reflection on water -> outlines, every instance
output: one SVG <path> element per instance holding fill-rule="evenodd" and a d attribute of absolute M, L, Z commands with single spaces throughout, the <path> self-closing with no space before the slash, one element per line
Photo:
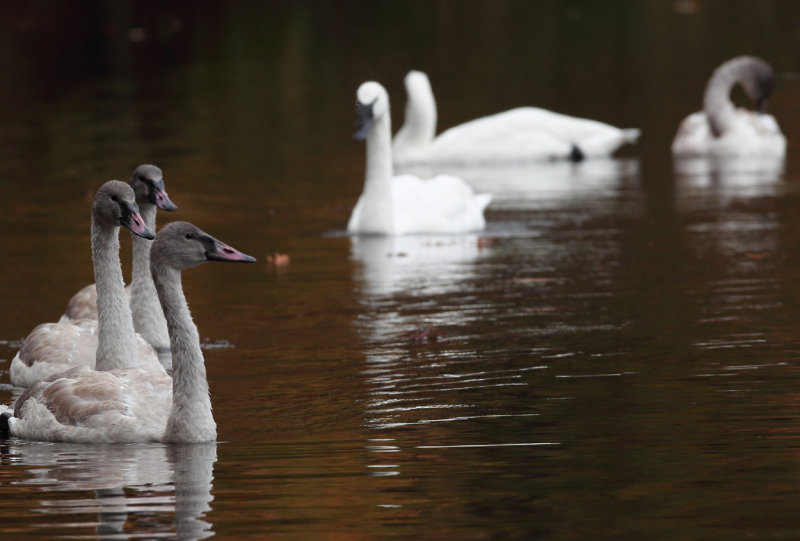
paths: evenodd
<path fill-rule="evenodd" d="M 185 289 L 203 339 L 215 414 L 225 444 L 215 446 L 66 446 L 6 441 L 0 449 L 0 537 L 93 537 L 105 529 L 118 537 L 334 539 L 717 539 L 797 536 L 800 351 L 800 186 L 796 181 L 800 80 L 781 76 L 770 106 L 790 142 L 786 165 L 704 161 L 673 164 L 669 146 L 679 122 L 697 106 L 698 91 L 721 60 L 749 51 L 769 59 L 778 73 L 797 72 L 799 1 L 743 2 L 433 1 L 275 2 L 113 3 L 16 2 L 0 23 L 0 62 L 12 76 L 1 86 L 0 167 L 7 197 L 0 199 L 0 236 L 6 257 L 0 271 L 0 403 L 12 399 L 7 366 L 33 325 L 57 317 L 72 292 L 91 281 L 87 192 L 147 160 L 164 167 L 179 216 L 258 255 L 288 253 L 292 263 L 279 274 L 260 264 L 232 272 L 216 267 L 186 274 Z M 439 108 L 441 128 L 523 104 L 643 129 L 642 141 L 618 159 L 447 170 L 495 196 L 480 235 L 387 239 L 331 237 L 324 233 L 342 229 L 363 186 L 363 146 L 352 141 L 353 93 L 363 80 L 380 80 L 392 96 L 403 96 L 402 78 L 409 69 L 426 70 L 448 98 Z M 122 236 L 124 266 L 128 269 L 127 235 Z"/>
<path fill-rule="evenodd" d="M 491 250 L 483 246 L 481 238 L 476 234 L 462 235 L 417 235 L 392 237 L 376 236 L 355 236 L 351 238 L 351 252 L 353 260 L 359 263 L 360 267 L 354 279 L 362 285 L 362 291 L 366 298 L 383 296 L 403 291 L 411 295 L 420 293 L 435 294 L 460 291 L 463 281 L 469 279 L 474 261 Z"/>
<path fill-rule="evenodd" d="M 725 157 L 710 157 L 673 158 L 673 168 L 679 184 L 696 188 L 723 187 L 727 189 L 736 188 L 753 188 L 774 186 L 782 177 L 784 170 L 784 156 L 739 157 L 735 156 Z M 758 195 L 757 190 L 747 195 Z"/>
<path fill-rule="evenodd" d="M 560 445 L 541 425 L 541 402 L 532 391 L 533 374 L 549 368 L 534 351 L 518 356 L 513 348 L 493 341 L 484 322 L 496 310 L 489 299 L 505 285 L 494 276 L 495 241 L 488 237 L 465 235 L 461 236 L 351 237 L 351 256 L 360 265 L 354 266 L 354 281 L 359 284 L 358 297 L 364 310 L 355 320 L 365 355 L 361 376 L 366 397 L 360 403 L 366 450 L 365 474 L 374 481 L 372 504 L 382 512 L 382 521 L 402 522 L 406 516 L 439 516 L 445 508 L 452 518 L 472 516 L 471 508 L 487 504 L 487 496 L 480 488 L 487 470 L 499 481 L 488 499 L 517 498 L 500 485 L 515 476 L 509 464 L 525 469 L 545 450 Z M 443 538 L 459 538 L 486 527 L 472 521 L 462 526 L 447 524 Z M 472 468 L 484 472 L 480 475 L 466 474 Z M 517 525 L 524 532 L 528 518 Z M 424 536 L 424 527 L 410 530 Z"/>
<path fill-rule="evenodd" d="M 86 535 L 84 528 L 94 526 L 97 535 L 102 538 L 177 537 L 181 539 L 201 539 L 213 535 L 212 527 L 204 518 L 210 510 L 213 468 L 217 458 L 216 443 L 168 446 L 151 444 L 119 445 L 84 445 L 33 443 L 10 441 L 0 449 L 0 461 L 6 470 L 24 470 L 26 474 L 13 483 L 18 489 L 18 497 L 3 500 L 7 506 L 24 505 L 30 488 L 38 493 L 37 507 L 33 511 L 55 517 L 37 523 L 40 535 Z M 0 530 L 12 531 L 7 520 Z M 24 516 L 31 510 L 19 509 Z M 97 515 L 94 521 L 88 515 Z M 74 520 L 64 519 L 74 515 Z"/>
<path fill-rule="evenodd" d="M 578 162 L 562 161 L 498 164 L 467 167 L 463 166 L 449 166 L 438 169 L 421 166 L 409 166 L 398 169 L 398 173 L 415 173 L 425 178 L 441 173 L 447 173 L 463 178 L 477 193 L 492 193 L 492 209 L 518 209 L 533 205 L 540 207 L 543 202 L 555 206 L 562 205 L 576 198 L 587 199 L 612 195 L 623 187 L 629 186 L 639 178 L 639 161 L 635 158 L 599 158 Z"/>

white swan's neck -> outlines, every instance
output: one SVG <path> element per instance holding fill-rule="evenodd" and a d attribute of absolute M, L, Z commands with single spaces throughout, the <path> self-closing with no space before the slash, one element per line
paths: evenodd
<path fill-rule="evenodd" d="M 153 266 L 152 271 L 155 284 L 167 323 L 170 338 L 173 369 L 173 401 L 163 439 L 168 442 L 189 442 L 210 441 L 216 439 L 216 426 L 213 418 L 204 360 L 200 347 L 198 331 L 192 320 L 182 288 L 180 271 L 164 266 Z"/>
<path fill-rule="evenodd" d="M 361 230 L 365 233 L 375 233 L 392 234 L 394 229 L 394 221 L 392 201 L 391 184 L 393 173 L 391 139 L 391 122 L 388 112 L 375 119 L 367 139 L 366 148 L 366 163 L 365 184 L 362 196 Z"/>
<path fill-rule="evenodd" d="M 743 68 L 747 66 L 746 62 L 731 62 L 724 64 L 715 70 L 707 85 L 704 96 L 704 108 L 711 130 L 715 137 L 719 137 L 732 129 L 735 123 L 735 107 L 730 100 L 730 93 L 733 87 L 741 79 Z"/>
<path fill-rule="evenodd" d="M 132 233 L 132 267 L 130 303 L 135 330 L 142 335 L 145 340 L 156 348 L 159 352 L 168 350 L 170 346 L 166 323 L 151 275 L 150 268 L 150 252 L 152 241 L 140 237 Z M 141 203 L 140 208 L 140 213 L 146 226 L 153 232 L 155 229 L 157 207 L 149 203 Z"/>
<path fill-rule="evenodd" d="M 136 345 L 133 323 L 124 284 L 119 256 L 119 227 L 103 227 L 98 225 L 92 216 L 91 234 L 92 256 L 97 293 L 98 331 L 98 346 L 96 354 L 96 370 L 103 371 L 136 366 Z"/>
<path fill-rule="evenodd" d="M 394 138 L 394 146 L 405 151 L 421 151 L 431 144 L 435 137 L 437 120 L 437 109 L 432 90 L 428 81 L 416 80 L 407 86 L 407 92 L 408 96 L 405 111 L 404 124 Z"/>

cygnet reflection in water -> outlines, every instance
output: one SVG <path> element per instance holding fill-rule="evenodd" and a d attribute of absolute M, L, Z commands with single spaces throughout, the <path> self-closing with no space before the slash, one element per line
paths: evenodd
<path fill-rule="evenodd" d="M 36 485 L 43 493 L 93 491 L 90 498 L 65 500 L 57 496 L 48 501 L 41 493 L 37 495 L 40 507 L 35 510 L 49 514 L 73 514 L 77 516 L 97 512 L 98 520 L 87 520 L 86 527 L 95 527 L 98 535 L 120 534 L 124 536 L 129 533 L 161 535 L 173 532 L 178 539 L 203 539 L 213 535 L 211 524 L 204 519 L 211 509 L 214 464 L 217 459 L 217 444 L 213 442 L 187 445 L 138 444 L 124 445 L 49 444 L 11 441 L 7 444 L 0 456 L 4 462 L 16 465 L 30 465 L 31 477 L 18 483 Z"/>

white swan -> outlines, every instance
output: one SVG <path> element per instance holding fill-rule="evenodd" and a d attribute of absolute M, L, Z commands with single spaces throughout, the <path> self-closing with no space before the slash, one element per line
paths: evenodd
<path fill-rule="evenodd" d="M 773 89 L 774 77 L 772 69 L 765 61 L 753 56 L 741 56 L 725 62 L 714 71 L 706 87 L 703 103 L 703 111 L 692 114 L 682 121 L 672 144 L 672 151 L 675 156 L 681 157 L 685 156 L 776 157 L 782 158 L 785 154 L 786 140 L 773 116 L 766 113 L 766 105 Z M 729 97 L 731 90 L 736 84 L 740 84 L 746 93 L 756 104 L 757 108 L 755 112 L 734 106 Z"/>
<path fill-rule="evenodd" d="M 159 304 L 149 269 L 150 242 L 132 234 L 132 268 L 131 283 L 127 289 L 129 294 L 135 330 L 160 353 L 169 351 L 169 343 L 166 324 Z M 155 232 L 157 208 L 169 211 L 177 210 L 177 206 L 170 200 L 164 188 L 163 173 L 159 167 L 149 164 L 142 164 L 133 171 L 129 183 L 134 190 L 142 218 L 149 229 Z M 79 291 L 70 300 L 66 310 L 58 322 L 69 322 L 81 319 L 97 319 L 96 297 L 97 297 L 95 284 L 90 284 Z"/>
<path fill-rule="evenodd" d="M 213 418 L 205 367 L 197 330 L 191 318 L 181 285 L 181 270 L 212 260 L 250 262 L 254 259 L 220 242 L 189 223 L 173 222 L 162 228 L 151 249 L 151 270 L 168 326 L 173 364 L 173 377 L 133 368 L 123 368 L 107 371 L 93 371 L 81 367 L 36 383 L 15 401 L 13 413 L 7 407 L 0 417 L 0 430 L 20 439 L 82 443 L 125 443 L 151 441 L 190 443 L 215 440 L 216 424 Z M 130 366 L 134 360 L 128 349 L 134 337 L 130 314 L 126 321 L 100 327 L 100 347 L 107 355 L 127 359 L 114 364 Z M 99 236 L 104 248 L 97 251 L 108 256 L 113 249 L 110 230 L 119 228 L 107 226 Z M 114 295 L 118 300 L 124 295 L 121 280 L 114 285 Z M 128 307 L 119 302 L 115 308 L 121 313 Z M 102 319 L 104 303 L 98 303 Z M 106 291 L 101 288 L 99 301 Z M 98 287 L 105 285 L 98 279 Z"/>
<path fill-rule="evenodd" d="M 77 294 L 90 299 L 90 304 L 80 308 L 80 312 L 89 316 L 93 311 L 95 319 L 70 319 L 63 315 L 61 322 L 40 324 L 27 337 L 12 361 L 9 369 L 11 384 L 21 387 L 27 387 L 39 380 L 77 366 L 85 366 L 102 370 L 107 368 L 95 365 L 98 346 L 97 295 L 96 286 L 93 284 L 84 288 Z M 169 340 L 164 319 L 149 272 L 149 241 L 132 232 L 133 260 L 134 267 L 130 301 L 134 321 L 148 338 L 136 335 L 135 349 L 139 367 L 146 370 L 164 371 L 157 352 L 150 344 L 155 344 L 162 351 L 169 351 Z M 154 230 L 156 206 L 170 211 L 177 208 L 169 199 L 164 189 L 160 169 L 150 165 L 142 165 L 135 170 L 130 182 L 137 200 L 142 202 L 140 219 L 150 231 Z M 115 268 L 107 271 L 121 277 L 118 254 L 115 258 Z M 95 266 L 95 273 L 107 270 Z M 71 301 L 70 305 L 78 311 L 78 306 Z"/>
<path fill-rule="evenodd" d="M 393 140 L 394 164 L 399 165 L 440 164 L 455 165 L 561 159 L 578 159 L 608 156 L 624 144 L 636 142 L 641 132 L 637 129 L 620 129 L 601 122 L 573 117 L 534 107 L 522 107 L 473 120 L 446 130 L 436 137 L 437 108 L 429 80 L 425 73 L 411 70 L 404 79 L 408 98 L 405 111 L 405 122 Z"/>
<path fill-rule="evenodd" d="M 355 137 L 360 140 L 366 139 L 366 168 L 364 189 L 352 213 L 347 228 L 350 233 L 394 235 L 418 233 L 458 233 L 481 230 L 486 226 L 483 212 L 492 197 L 487 194 L 476 195 L 466 183 L 457 177 L 442 175 L 427 180 L 411 175 L 394 176 L 392 160 L 390 112 L 388 94 L 378 82 L 365 82 L 357 90 L 357 105 L 361 126 Z"/>

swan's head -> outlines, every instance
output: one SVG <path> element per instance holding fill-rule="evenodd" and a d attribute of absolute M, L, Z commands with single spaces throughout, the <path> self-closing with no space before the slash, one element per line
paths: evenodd
<path fill-rule="evenodd" d="M 158 166 L 147 164 L 142 164 L 135 169 L 132 174 L 129 183 L 133 187 L 138 205 L 149 204 L 154 205 L 161 209 L 169 211 L 174 211 L 178 208 L 169 198 L 165 190 L 162 171 Z"/>
<path fill-rule="evenodd" d="M 363 83 L 358 89 L 357 94 L 356 107 L 358 118 L 358 129 L 355 135 L 356 140 L 362 141 L 366 139 L 372 127 L 374 120 L 379 118 L 389 113 L 389 104 L 388 95 L 383 86 L 376 82 L 371 81 Z"/>
<path fill-rule="evenodd" d="M 726 93 L 730 91 L 730 86 L 736 83 L 740 84 L 748 97 L 754 102 L 759 112 L 764 113 L 774 85 L 774 74 L 770 65 L 762 59 L 752 56 L 739 56 L 725 62 L 715 70 L 708 84 L 706 93 L 713 92 L 715 88 L 723 89 Z"/>
<path fill-rule="evenodd" d="M 428 93 L 432 93 L 430 82 L 428 76 L 423 72 L 415 70 L 411 70 L 407 74 L 404 80 L 405 87 L 408 95 L 413 96 L 421 92 Z"/>
<path fill-rule="evenodd" d="M 139 212 L 139 208 L 136 202 L 134 190 L 126 183 L 116 180 L 111 180 L 102 185 L 96 194 L 92 204 L 92 214 L 94 222 L 101 226 L 110 227 L 124 226 L 140 237 L 151 239 L 155 238 L 155 234 L 146 227 Z"/>
<path fill-rule="evenodd" d="M 756 57 L 743 57 L 743 67 L 744 73 L 740 83 L 748 96 L 756 105 L 757 110 L 762 113 L 766 113 L 766 108 L 774 86 L 774 73 L 770 65 L 766 62 Z"/>
<path fill-rule="evenodd" d="M 249 262 L 255 262 L 256 259 L 237 250 L 225 244 L 204 232 L 191 223 L 178 221 L 167 224 L 159 232 L 151 247 L 151 267 L 164 266 L 179 270 L 193 267 L 208 261 Z"/>

